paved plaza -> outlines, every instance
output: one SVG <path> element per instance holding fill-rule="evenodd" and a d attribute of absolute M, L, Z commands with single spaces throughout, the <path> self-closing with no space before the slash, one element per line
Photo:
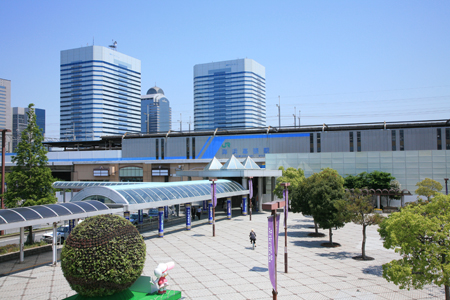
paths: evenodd
<path fill-rule="evenodd" d="M 268 273 L 267 256 L 267 221 L 268 213 L 253 214 L 251 222 L 248 216 L 237 216 L 228 221 L 223 214 L 218 214 L 216 222 L 216 236 L 212 238 L 212 226 L 208 224 L 205 214 L 202 220 L 195 220 L 190 231 L 185 230 L 183 224 L 173 225 L 165 229 L 165 238 L 157 238 L 157 229 L 143 233 L 147 247 L 147 258 L 142 275 L 153 276 L 153 270 L 159 262 L 175 261 L 175 268 L 169 272 L 168 278 L 171 289 L 182 291 L 183 299 L 227 299 L 272 299 L 272 289 Z M 307 233 L 314 232 L 312 218 L 290 212 L 288 224 L 288 238 L 289 268 L 288 273 L 284 273 L 284 230 L 280 230 L 278 264 L 278 299 L 362 299 L 366 300 L 379 299 L 444 299 L 444 288 L 429 286 L 422 290 L 401 290 L 395 285 L 382 278 L 382 264 L 398 258 L 394 251 L 384 249 L 375 226 L 368 227 L 366 254 L 376 259 L 372 261 L 356 261 L 351 258 L 361 253 L 362 226 L 350 224 L 341 229 L 333 231 L 333 241 L 341 244 L 341 248 L 324 248 L 320 244 L 328 241 L 328 231 L 320 231 L 327 235 L 321 238 L 308 237 Z M 19 265 L 17 261 L 0 263 L 0 286 L 0 299 L 16 300 L 63 299 L 74 294 L 63 275 L 58 261 L 57 268 L 50 265 L 51 253 L 25 257 L 25 263 Z M 248 236 L 252 227 L 257 234 L 257 248 L 252 250 Z"/>

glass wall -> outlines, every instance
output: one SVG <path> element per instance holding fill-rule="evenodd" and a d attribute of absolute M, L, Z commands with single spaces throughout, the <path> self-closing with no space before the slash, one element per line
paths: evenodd
<path fill-rule="evenodd" d="M 407 189 L 413 193 L 416 188 L 414 184 L 426 178 L 431 178 L 441 183 L 445 187 L 444 178 L 450 177 L 450 150 L 424 150 L 420 151 L 391 151 L 355 152 L 317 153 L 266 154 L 266 168 L 269 170 L 276 170 L 280 166 L 297 168 L 303 168 L 307 177 L 316 172 L 320 172 L 324 168 L 330 167 L 337 170 L 342 176 L 358 174 L 362 172 L 371 172 L 375 170 L 391 173 L 400 183 L 402 189 Z"/>

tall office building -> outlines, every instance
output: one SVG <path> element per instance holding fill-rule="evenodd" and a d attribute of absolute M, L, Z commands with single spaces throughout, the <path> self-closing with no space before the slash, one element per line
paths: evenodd
<path fill-rule="evenodd" d="M 114 50 L 115 46 L 111 48 L 99 46 L 88 46 L 75 49 L 61 51 L 60 66 L 60 138 L 72 140 L 98 138 L 105 135 L 113 135 L 124 134 L 125 132 L 140 133 L 141 61 Z"/>
<path fill-rule="evenodd" d="M 13 139 L 12 146 L 13 152 L 16 152 L 16 148 L 21 139 L 22 131 L 27 127 L 28 123 L 28 114 L 29 108 L 13 107 L 12 110 L 13 111 L 12 118 L 12 141 Z M 36 122 L 37 126 L 41 129 L 42 134 L 45 138 L 45 110 L 43 109 L 34 108 L 35 113 L 36 117 Z"/>
<path fill-rule="evenodd" d="M 167 98 L 165 97 L 164 92 L 161 88 L 155 86 L 155 87 L 149 89 L 146 95 L 141 96 L 141 132 L 144 133 L 166 132 L 171 130 L 171 116 L 172 114 L 170 104 Z"/>
<path fill-rule="evenodd" d="M 265 67 L 251 59 L 239 59 L 235 60 L 194 65 L 194 124 L 195 130 L 213 130 L 217 128 L 224 129 L 262 127 L 266 126 L 265 72 Z"/>
<path fill-rule="evenodd" d="M 0 79 L 0 130 L 7 129 L 11 130 L 12 126 L 11 109 L 11 81 L 6 79 Z M 6 132 L 6 137 L 5 152 L 11 152 L 12 150 L 11 132 Z M 1 143 L 1 135 L 0 137 L 0 145 Z"/>

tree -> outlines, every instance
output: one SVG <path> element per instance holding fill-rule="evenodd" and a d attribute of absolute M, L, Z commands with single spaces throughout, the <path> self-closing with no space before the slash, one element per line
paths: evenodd
<path fill-rule="evenodd" d="M 365 252 L 366 236 L 366 228 L 369 226 L 379 224 L 383 218 L 380 214 L 374 213 L 374 209 L 370 195 L 363 195 L 360 190 L 356 189 L 353 193 L 347 192 L 345 195 L 344 199 L 336 201 L 336 208 L 340 211 L 345 223 L 346 222 L 352 222 L 363 226 L 362 232 L 363 236 L 361 251 L 361 256 L 352 257 L 355 259 L 366 260 L 373 260 L 373 258 L 366 256 Z"/>
<path fill-rule="evenodd" d="M 383 277 L 397 285 L 402 289 L 421 288 L 427 284 L 434 284 L 445 287 L 445 299 L 450 300 L 449 288 L 450 284 L 450 240 L 449 236 L 450 228 L 450 196 L 438 195 L 426 204 L 409 205 L 397 213 L 393 213 L 380 224 L 379 232 L 384 241 L 383 246 L 388 249 L 393 249 L 403 257 L 399 260 L 395 260 L 383 265 Z"/>
<path fill-rule="evenodd" d="M 326 246 L 333 246 L 338 244 L 332 242 L 332 228 L 345 226 L 342 219 L 339 215 L 340 213 L 335 206 L 335 202 L 344 196 L 344 187 L 343 189 L 344 180 L 337 172 L 337 171 L 330 168 L 326 168 L 319 173 L 315 173 L 302 182 L 299 187 L 298 197 L 293 200 L 293 210 L 297 210 L 305 214 L 311 215 L 320 227 L 324 229 L 329 229 L 329 243 L 323 244 Z"/>
<path fill-rule="evenodd" d="M 301 168 L 297 169 L 290 167 L 285 170 L 284 167 L 280 166 L 278 170 L 282 170 L 282 176 L 277 178 L 276 185 L 274 190 L 274 194 L 279 198 L 283 198 L 283 192 L 284 188 L 285 187 L 281 186 L 281 183 L 289 182 L 291 186 L 288 186 L 289 196 L 290 200 L 294 195 L 293 194 L 301 183 L 305 179 L 304 172 Z"/>
<path fill-rule="evenodd" d="M 415 194 L 426 197 L 429 202 L 432 196 L 434 197 L 443 189 L 442 185 L 438 182 L 434 180 L 429 178 L 425 178 L 425 179 L 417 183 L 416 186 L 419 187 L 415 190 Z"/>
<path fill-rule="evenodd" d="M 12 157 L 12 162 L 16 164 L 6 178 L 7 190 L 4 196 L 5 200 L 5 204 L 8 208 L 38 205 L 55 203 L 57 201 L 52 183 L 56 180 L 52 176 L 50 168 L 46 165 L 48 161 L 46 148 L 42 145 L 43 139 L 42 130 L 36 125 L 36 116 L 33 108 L 34 104 L 28 105 L 29 111 L 27 112 L 28 122 L 27 126 L 23 131 L 21 135 L 21 140 L 17 147 L 17 155 Z M 28 244 L 32 235 L 32 230 L 30 227 Z"/>
<path fill-rule="evenodd" d="M 349 175 L 345 178 L 344 187 L 348 189 L 361 189 L 365 188 L 370 189 L 390 189 L 390 185 L 391 181 L 396 179 L 390 173 L 377 171 L 376 170 L 370 173 L 363 172 L 355 176 Z"/>

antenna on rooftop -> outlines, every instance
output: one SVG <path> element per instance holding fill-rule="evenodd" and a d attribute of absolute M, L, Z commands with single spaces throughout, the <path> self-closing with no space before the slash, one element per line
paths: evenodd
<path fill-rule="evenodd" d="M 117 46 L 117 41 L 111 40 L 113 41 L 113 44 L 108 46 L 113 50 L 116 50 Z"/>

